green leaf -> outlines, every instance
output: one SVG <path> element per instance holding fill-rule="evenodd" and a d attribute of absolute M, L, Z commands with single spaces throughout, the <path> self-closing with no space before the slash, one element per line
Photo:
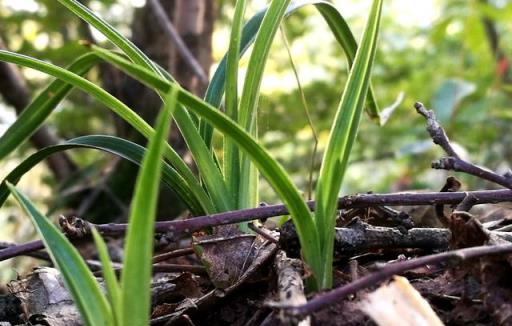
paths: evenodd
<path fill-rule="evenodd" d="M 87 148 L 101 150 L 118 156 L 128 160 L 139 166 L 146 149 L 139 145 L 117 137 L 100 135 L 90 135 L 69 140 L 64 143 L 45 148 L 33 154 L 24 160 L 19 164 L 8 174 L 0 185 L 0 206 L 4 203 L 9 193 L 6 183 L 8 182 L 16 184 L 26 172 L 30 171 L 34 166 L 53 154 L 62 151 L 78 148 Z M 163 183 L 171 188 L 189 208 L 194 215 L 202 215 L 208 211 L 203 209 L 201 204 L 193 194 L 190 188 L 183 178 L 170 166 L 164 162 L 162 178 Z M 209 208 L 211 212 L 214 208 Z M 210 204 L 206 201 L 205 205 Z"/>
<path fill-rule="evenodd" d="M 256 113 L 259 97 L 259 92 L 263 74 L 272 42 L 284 15 L 287 7 L 290 2 L 289 0 L 274 0 L 266 12 L 254 42 L 254 47 L 250 57 L 243 89 L 240 101 L 239 124 L 247 131 L 252 134 L 252 127 L 255 122 Z"/>
<path fill-rule="evenodd" d="M 175 120 L 196 163 L 206 186 L 212 199 L 217 211 L 228 211 L 235 208 L 232 198 L 229 193 L 221 172 L 201 137 L 188 112 L 178 104 L 174 116 Z M 93 47 L 94 52 L 106 61 L 114 65 L 137 80 L 141 80 L 140 73 L 140 66 L 132 64 L 115 53 L 97 47 Z M 168 89 L 168 85 L 172 82 L 164 79 L 155 73 L 145 75 L 152 81 L 144 84 L 162 94 L 162 89 Z"/>
<path fill-rule="evenodd" d="M 141 82 L 151 87 L 159 89 L 162 93 L 167 93 L 172 88 L 178 88 L 178 102 L 188 109 L 209 122 L 223 135 L 232 139 L 239 147 L 243 151 L 249 155 L 262 174 L 276 191 L 288 208 L 297 228 L 298 235 L 302 245 L 305 258 L 315 276 L 317 276 L 321 266 L 319 246 L 317 238 L 316 228 L 309 210 L 299 192 L 281 166 L 264 148 L 239 126 L 221 112 L 207 103 L 174 84 L 137 65 L 132 64 L 121 57 L 110 54 L 115 57 L 117 66 Z"/>
<path fill-rule="evenodd" d="M 298 191 L 280 164 L 260 145 L 246 132 L 239 126 L 216 109 L 193 95 L 184 90 L 180 89 L 178 97 L 178 101 L 194 112 L 202 118 L 207 120 L 220 132 L 224 135 L 231 138 L 239 147 L 239 148 L 249 156 L 262 174 L 277 193 L 286 205 L 295 224 L 302 247 L 303 254 L 315 277 L 319 276 L 319 267 L 322 263 L 319 259 L 319 246 L 317 237 L 316 228 L 308 208 Z"/>
<path fill-rule="evenodd" d="M 225 211 L 235 208 L 232 199 L 228 194 L 227 187 L 220 171 L 214 159 L 213 155 L 209 154 L 209 150 L 202 140 L 198 130 L 195 127 L 194 120 L 187 112 L 183 111 L 181 107 L 177 107 L 175 117 L 176 122 L 189 148 L 200 171 L 202 177 L 209 192 L 217 211 Z M 151 61 L 147 56 L 130 41 L 121 34 L 107 22 L 96 15 L 85 6 L 75 0 L 59 0 L 59 2 L 65 6 L 75 14 L 104 34 L 110 41 L 125 53 L 128 58 L 136 64 L 150 70 L 160 77 L 169 76 L 161 71 L 158 66 Z M 181 173 L 185 173 L 180 168 L 175 166 Z"/>
<path fill-rule="evenodd" d="M 266 12 L 254 42 L 254 46 L 249 61 L 243 89 L 240 100 L 238 123 L 248 132 L 257 139 L 257 128 L 255 127 L 257 115 L 257 107 L 259 100 L 261 83 L 265 67 L 272 42 L 282 20 L 290 0 L 274 0 Z M 243 208 L 254 207 L 257 203 L 258 194 L 257 171 L 251 167 L 251 161 L 242 153 L 240 156 L 240 175 L 238 208 Z"/>
<path fill-rule="evenodd" d="M 302 1 L 293 1 L 288 7 L 286 11 L 285 17 L 290 16 L 298 10 L 308 5 L 313 5 L 320 13 L 328 25 L 337 41 L 343 49 L 346 55 L 350 67 L 352 66 L 357 48 L 357 43 L 347 23 L 341 14 L 331 3 L 321 0 L 306 0 Z M 227 55 L 225 55 L 219 64 L 211 80 L 205 96 L 205 100 L 212 105 L 219 108 L 225 88 L 227 63 Z M 243 55 L 250 47 L 254 42 L 257 33 L 267 9 L 264 9 L 253 16 L 245 25 L 243 29 L 241 39 L 240 54 Z M 379 123 L 379 110 L 371 85 L 367 101 L 367 113 L 375 122 Z M 208 146 L 211 144 L 212 130 L 203 120 L 200 127 L 200 133 Z"/>
<path fill-rule="evenodd" d="M 43 216 L 28 199 L 11 184 L 6 184 L 20 205 L 30 217 L 42 238 L 45 245 L 54 263 L 61 273 L 67 288 L 70 292 L 77 306 L 86 325 L 113 325 L 113 320 L 112 313 L 105 297 L 101 291 L 99 286 L 95 278 L 78 252 L 64 235 Z"/>
<path fill-rule="evenodd" d="M 147 152 L 143 159 L 142 166 L 136 182 L 135 192 L 132 202 L 125 247 L 125 259 L 123 268 L 121 285 L 122 289 L 122 308 L 121 325 L 129 324 L 138 325 L 149 325 L 150 306 L 151 302 L 150 291 L 154 227 L 158 194 L 158 189 L 162 167 L 162 158 L 170 127 L 169 121 L 176 106 L 177 89 L 173 87 L 165 99 L 164 106 L 158 116 L 154 135 L 150 138 Z"/>
<path fill-rule="evenodd" d="M 108 295 L 110 303 L 113 313 L 113 318 L 116 324 L 120 325 L 121 307 L 121 294 L 119 284 L 117 280 L 113 266 L 109 256 L 108 251 L 106 244 L 99 233 L 94 227 L 91 231 L 95 243 L 102 266 L 103 278 L 104 278 L 106 287 L 108 291 Z"/>
<path fill-rule="evenodd" d="M 130 41 L 109 24 L 95 14 L 88 8 L 76 0 L 57 0 L 63 5 L 76 15 L 93 26 L 120 49 L 132 60 L 136 63 L 156 72 L 158 75 L 159 70 L 147 56 Z"/>
<path fill-rule="evenodd" d="M 33 134 L 41 125 L 49 115 L 68 94 L 72 88 L 71 85 L 60 80 L 54 80 L 41 92 L 36 97 L 22 112 L 15 121 L 0 138 L 0 159 L 5 157 L 11 152 L 19 146 Z M 89 53 L 80 57 L 66 69 L 78 75 L 85 75 L 100 59 L 95 53 Z"/>
<path fill-rule="evenodd" d="M 437 90 L 432 100 L 432 106 L 436 113 L 437 117 L 442 124 L 448 124 L 456 108 L 464 99 L 476 91 L 476 85 L 473 83 L 459 79 L 450 79 L 444 81 L 440 87 Z"/>
<path fill-rule="evenodd" d="M 316 205 L 315 218 L 321 243 L 322 259 L 324 263 L 321 284 L 324 289 L 332 286 L 332 270 L 335 218 L 338 196 L 352 146 L 355 141 L 366 95 L 368 90 L 371 70 L 375 55 L 382 5 L 382 0 L 374 0 L 360 46 L 358 50 L 343 93 L 329 137 L 327 148 L 325 153 L 316 190 Z"/>
<path fill-rule="evenodd" d="M 10 62 L 37 70 L 53 76 L 82 90 L 94 97 L 109 108 L 148 139 L 154 132 L 154 131 L 142 118 L 120 101 L 104 90 L 93 83 L 73 73 L 62 68 L 24 55 L 13 53 L 8 51 L 0 50 L 0 61 Z M 186 181 L 196 197 L 203 203 L 210 200 L 206 193 L 186 164 L 178 154 L 174 151 L 170 145 L 166 144 L 165 151 L 165 157 Z M 204 204 L 203 208 L 207 209 L 213 206 Z"/>
<path fill-rule="evenodd" d="M 240 41 L 245 10 L 247 2 L 246 0 L 238 0 L 236 3 L 234 16 L 232 24 L 229 48 L 227 55 L 227 72 L 226 81 L 225 110 L 227 116 L 234 121 L 238 121 L 238 68 L 240 57 Z M 224 173 L 229 191 L 233 198 L 233 203 L 238 203 L 240 175 L 239 154 L 237 147 L 233 142 L 228 139 L 224 139 Z"/>
<path fill-rule="evenodd" d="M 288 176 L 280 164 L 260 145 L 249 134 L 218 110 L 195 96 L 180 88 L 178 97 L 178 101 L 202 118 L 206 120 L 225 136 L 228 137 L 238 145 L 240 150 L 246 153 L 252 160 L 256 166 L 269 183 L 286 205 L 295 224 L 302 248 L 303 255 L 315 278 L 321 278 L 320 270 L 322 263 L 320 259 L 320 251 L 316 228 L 309 210 L 301 195 Z"/>

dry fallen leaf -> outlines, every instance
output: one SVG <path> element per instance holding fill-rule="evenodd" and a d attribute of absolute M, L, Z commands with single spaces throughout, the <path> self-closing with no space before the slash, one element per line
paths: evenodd
<path fill-rule="evenodd" d="M 9 284 L 10 292 L 17 296 L 21 300 L 26 320 L 37 324 L 41 323 L 45 324 L 58 326 L 63 325 L 83 325 L 78 311 L 67 289 L 65 288 L 63 279 L 58 270 L 47 267 L 42 267 L 36 269 L 24 279 L 13 281 Z"/>
<path fill-rule="evenodd" d="M 361 309 L 373 319 L 379 326 L 408 326 L 412 325 L 431 326 L 436 326 L 443 325 L 443 323 L 432 309 L 429 304 L 404 277 L 395 276 L 393 281 L 388 284 L 383 285 L 373 292 L 369 294 L 360 304 Z"/>

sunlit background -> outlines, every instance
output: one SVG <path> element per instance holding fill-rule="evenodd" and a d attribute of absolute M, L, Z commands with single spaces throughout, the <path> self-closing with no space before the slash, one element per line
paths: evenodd
<path fill-rule="evenodd" d="M 384 126 L 379 127 L 364 115 L 341 194 L 372 191 L 377 192 L 401 191 L 413 189 L 439 189 L 448 173 L 430 170 L 430 162 L 443 154 L 432 145 L 425 130 L 424 121 L 414 112 L 413 103 L 420 100 L 434 109 L 460 152 L 475 162 L 503 172 L 509 168 L 512 152 L 510 128 L 512 83 L 507 58 L 511 55 L 512 5 L 510 1 L 436 1 L 393 0 L 385 2 L 379 48 L 374 69 L 373 84 L 381 110 L 400 100 Z M 313 184 L 317 176 L 330 125 L 347 76 L 347 64 L 342 51 L 334 40 L 321 16 L 309 7 L 287 19 L 283 27 L 307 103 L 302 101 L 282 33 L 278 33 L 267 65 L 259 111 L 259 126 L 260 140 L 284 165 L 307 197 L 310 188 L 309 175 L 313 170 Z M 0 0 L 0 34 L 10 50 L 47 60 L 62 66 L 69 64 L 84 50 L 78 43 L 80 36 L 78 21 L 55 1 L 17 0 Z M 75 91 L 50 118 L 49 126 L 64 139 L 92 133 L 113 133 L 112 122 L 103 108 Z M 131 18 L 134 10 L 145 5 L 145 0 L 91 0 L 87 5 L 130 37 Z M 26 194 L 45 208 L 49 208 L 58 188 L 43 164 L 23 178 L 21 185 Z M 16 241 L 27 238 L 33 231 L 13 205 L 0 210 L 0 238 Z M 218 3 L 222 6 L 213 35 L 213 61 L 218 63 L 227 49 L 233 2 L 225 0 Z M 359 39 L 372 1 L 334 1 Z M 21 69 L 33 93 L 48 83 L 48 77 L 29 69 Z M 0 165 L 0 175 L 4 176 L 33 150 L 28 145 Z M 84 166 L 108 161 L 103 154 L 77 151 L 76 157 Z M 0 134 L 16 119 L 13 110 L 0 101 Z M 501 57 L 491 50 L 488 32 L 483 22 L 484 18 L 490 20 L 498 34 Z M 312 165 L 314 141 L 312 130 L 305 113 L 307 105 L 314 126 L 318 133 L 319 146 Z M 466 189 L 490 187 L 481 181 L 461 176 Z M 261 199 L 268 202 L 277 202 L 276 194 L 263 182 Z M 247 18 L 266 5 L 267 1 L 251 0 Z M 91 33 L 100 44 L 106 39 L 94 29 Z M 246 54 L 241 63 L 241 83 L 248 58 Z M 97 72 L 88 77 L 98 80 Z M 215 62 L 211 68 L 212 73 L 216 68 Z"/>

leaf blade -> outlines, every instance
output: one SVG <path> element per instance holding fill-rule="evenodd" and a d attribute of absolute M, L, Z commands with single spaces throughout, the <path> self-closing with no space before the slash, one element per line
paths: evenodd
<path fill-rule="evenodd" d="M 286 18 L 305 6 L 312 5 L 317 9 L 325 20 L 336 39 L 346 54 L 349 67 L 352 66 L 357 47 L 357 43 L 347 23 L 340 12 L 329 2 L 322 0 L 304 0 L 302 1 L 293 1 L 287 9 L 285 16 Z M 216 107 L 220 106 L 225 87 L 227 63 L 227 56 L 224 56 L 220 62 L 212 77 L 205 96 L 205 101 Z M 266 8 L 253 16 L 245 25 L 242 31 L 240 52 L 241 56 L 246 52 L 253 43 L 257 32 L 261 24 Z M 370 93 L 368 97 L 368 106 L 366 112 L 374 121 L 379 122 L 379 109 L 375 97 L 372 86 L 370 86 Z M 202 121 L 200 127 L 201 135 L 209 147 L 211 144 L 212 128 Z"/>
<path fill-rule="evenodd" d="M 126 255 L 121 279 L 122 297 L 122 307 L 121 324 L 148 325 L 150 310 L 150 295 L 149 291 L 151 277 L 154 225 L 158 195 L 159 180 L 162 168 L 162 158 L 166 142 L 170 129 L 169 119 L 176 107 L 176 90 L 172 88 L 165 100 L 164 108 L 160 112 L 156 122 L 155 134 L 150 138 L 147 152 L 143 159 L 142 166 L 137 178 L 128 227 L 125 248 Z"/>
<path fill-rule="evenodd" d="M 4 50 L 0 50 L 0 60 L 8 62 L 34 69 L 55 77 L 84 91 L 94 97 L 117 114 L 144 136 L 148 139 L 155 131 L 139 116 L 119 100 L 107 92 L 91 82 L 73 73 L 62 68 L 43 61 L 19 54 Z M 190 169 L 180 156 L 177 154 L 171 146 L 167 144 L 165 150 L 165 157 L 170 161 L 173 166 L 187 182 L 197 198 L 202 202 L 205 210 L 212 206 L 207 203 L 210 199 Z"/>
<path fill-rule="evenodd" d="M 315 215 L 316 224 L 318 228 L 324 265 L 323 272 L 322 287 L 326 288 L 332 286 L 332 269 L 335 215 L 337 199 L 352 146 L 356 136 L 366 95 L 368 91 L 371 69 L 375 55 L 378 32 L 382 7 L 382 0 L 374 0 L 360 46 L 357 51 L 356 56 L 337 111 L 334 124 L 332 125 L 326 150 L 322 164 L 316 190 L 317 209 Z"/>
<path fill-rule="evenodd" d="M 257 139 L 258 136 L 256 123 L 257 113 L 257 109 L 261 84 L 265 67 L 272 43 L 290 1 L 291 0 L 273 0 L 270 5 L 264 16 L 254 42 L 254 46 L 249 61 L 246 75 L 240 100 L 238 123 L 248 132 Z M 258 171 L 253 167 L 250 159 L 244 153 L 240 153 L 240 164 L 238 208 L 247 208 L 256 206 L 258 202 Z"/>
<path fill-rule="evenodd" d="M 112 313 L 104 296 L 100 289 L 96 280 L 78 252 L 68 240 L 40 213 L 30 201 L 11 184 L 6 184 L 19 204 L 31 218 L 43 240 L 52 260 L 61 272 L 67 287 L 74 299 L 84 321 L 88 325 L 113 325 Z"/>
<path fill-rule="evenodd" d="M 99 233 L 94 227 L 91 231 L 93 238 L 102 266 L 103 278 L 104 278 L 113 315 L 113 318 L 116 324 L 118 324 L 120 319 L 121 313 L 121 294 L 119 284 L 116 277 L 114 269 L 110 260 L 107 247 L 105 242 Z"/>
<path fill-rule="evenodd" d="M 49 156 L 57 152 L 79 148 L 86 148 L 104 151 L 122 158 L 140 166 L 145 150 L 142 146 L 120 138 L 112 136 L 96 135 L 89 135 L 76 138 L 69 140 L 64 143 L 45 148 L 33 154 L 24 160 L 14 169 L 7 175 L 0 185 L 0 206 L 4 203 L 9 193 L 6 182 L 16 184 L 23 176 L 26 172 Z M 162 178 L 162 182 L 174 190 L 177 194 L 195 215 L 202 215 L 205 213 L 200 202 L 193 194 L 190 188 L 184 179 L 171 166 L 164 162 Z"/>
<path fill-rule="evenodd" d="M 41 125 L 49 115 L 69 92 L 72 88 L 72 86 L 57 79 L 51 83 L 41 92 L 33 100 L 22 112 L 15 121 L 0 138 L 0 159 L 4 158 L 33 134 Z M 88 53 L 80 57 L 66 69 L 78 75 L 83 75 L 89 71 L 100 59 L 93 53 Z"/>
<path fill-rule="evenodd" d="M 242 25 L 247 3 L 247 0 L 238 0 L 236 3 L 234 17 L 232 24 L 229 48 L 227 55 L 227 63 L 226 68 L 228 72 L 226 76 L 226 83 L 225 106 L 226 115 L 234 121 L 238 121 L 238 68 L 240 57 L 240 41 L 242 30 Z M 238 203 L 239 191 L 240 174 L 239 153 L 235 144 L 228 139 L 224 139 L 224 174 L 229 191 L 233 198 L 234 203 Z"/>

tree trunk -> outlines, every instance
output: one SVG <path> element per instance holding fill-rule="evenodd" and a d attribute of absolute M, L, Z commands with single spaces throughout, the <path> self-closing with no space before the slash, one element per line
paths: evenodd
<path fill-rule="evenodd" d="M 148 1 L 145 6 L 135 11 L 132 27 L 132 41 L 153 60 L 169 71 L 183 87 L 199 96 L 203 95 L 207 86 L 198 79 L 184 60 L 180 56 L 175 46 L 164 31 L 164 27 L 159 24 L 151 6 Z M 191 52 L 201 65 L 204 71 L 208 72 L 212 61 L 211 54 L 211 41 L 216 11 L 214 0 L 167 0 L 160 2 L 170 20 Z M 161 100 L 155 93 L 136 81 L 110 66 L 104 65 L 101 70 L 104 87 L 144 118 L 152 126 L 161 106 Z M 132 196 L 135 179 L 139 168 L 130 163 L 121 161 L 113 171 L 109 181 L 109 185 L 113 192 L 124 202 L 128 204 Z M 167 218 L 179 214 L 183 209 L 183 204 L 179 203 L 176 195 L 167 189 L 162 189 L 161 197 L 167 199 L 159 202 L 159 215 Z M 122 120 L 116 118 L 116 127 L 120 136 L 142 144 L 146 143 L 142 136 Z M 170 137 L 170 142 L 174 149 L 183 156 L 187 154 L 186 146 L 177 129 L 174 125 Z M 108 204 L 106 202 L 94 215 L 102 220 L 112 218 Z"/>

